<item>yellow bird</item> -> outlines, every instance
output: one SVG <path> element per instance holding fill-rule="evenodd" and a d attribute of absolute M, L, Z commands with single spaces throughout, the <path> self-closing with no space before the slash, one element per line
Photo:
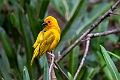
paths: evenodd
<path fill-rule="evenodd" d="M 33 46 L 35 48 L 31 62 L 31 66 L 33 62 L 35 57 L 38 55 L 41 57 L 39 58 L 41 58 L 43 54 L 47 52 L 51 52 L 56 46 L 58 43 L 60 39 L 60 29 L 57 21 L 54 17 L 50 16 L 49 16 L 43 21 L 45 22 L 41 25 L 44 26 L 42 25 L 46 26 L 38 35 L 37 39 Z"/>

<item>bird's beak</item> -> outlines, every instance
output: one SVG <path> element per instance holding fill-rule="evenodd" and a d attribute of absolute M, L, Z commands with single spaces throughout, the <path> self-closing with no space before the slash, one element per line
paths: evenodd
<path fill-rule="evenodd" d="M 48 24 L 45 22 L 41 25 L 44 26 Z"/>

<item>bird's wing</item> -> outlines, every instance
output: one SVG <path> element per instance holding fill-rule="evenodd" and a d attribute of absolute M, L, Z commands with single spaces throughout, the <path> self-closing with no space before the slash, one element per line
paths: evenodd
<path fill-rule="evenodd" d="M 31 66 L 33 62 L 35 57 L 38 55 L 39 51 L 40 44 L 38 44 L 35 49 L 32 57 L 31 64 Z"/>
<path fill-rule="evenodd" d="M 44 31 L 41 31 L 38 35 L 38 36 L 35 43 L 34 43 L 33 47 L 35 48 L 39 45 L 37 44 L 41 44 L 43 40 L 44 36 Z"/>
<path fill-rule="evenodd" d="M 38 35 L 38 36 L 33 46 L 35 49 L 32 57 L 31 64 L 31 66 L 33 62 L 35 57 L 38 55 L 40 46 L 43 40 L 44 36 L 44 31 L 41 31 Z"/>
<path fill-rule="evenodd" d="M 40 51 L 39 54 L 40 52 L 39 56 L 42 57 L 42 56 L 49 48 L 55 39 L 55 37 L 52 31 L 49 30 L 45 32 L 44 35 L 44 39 L 40 46 Z"/>
<path fill-rule="evenodd" d="M 43 54 L 48 50 L 55 38 L 55 37 L 52 31 L 49 30 L 45 32 L 43 31 L 41 31 L 38 36 L 36 41 L 33 46 L 35 48 L 31 62 L 31 66 L 32 64 L 34 59 L 39 53 L 39 55 L 41 58 Z"/>

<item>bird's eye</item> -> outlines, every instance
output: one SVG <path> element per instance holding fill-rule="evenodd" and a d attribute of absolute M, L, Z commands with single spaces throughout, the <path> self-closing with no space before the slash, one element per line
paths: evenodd
<path fill-rule="evenodd" d="M 50 21 L 47 22 L 50 23 Z"/>
<path fill-rule="evenodd" d="M 44 32 L 46 32 L 45 30 Z"/>

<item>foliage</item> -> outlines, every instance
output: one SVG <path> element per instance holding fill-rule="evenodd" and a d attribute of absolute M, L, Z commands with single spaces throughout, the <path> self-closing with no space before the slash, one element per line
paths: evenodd
<path fill-rule="evenodd" d="M 64 26 L 60 26 L 61 30 L 61 39 L 58 45 L 54 51 L 57 60 L 58 52 L 59 50 L 61 53 L 68 47 L 86 31 L 90 26 L 92 24 L 104 13 L 114 4 L 114 0 L 110 2 L 108 1 L 110 0 L 104 0 L 97 2 L 93 3 L 86 0 L 2 0 L 0 3 L 0 79 L 5 80 L 13 80 L 11 79 L 18 80 L 33 80 L 33 79 L 37 80 L 40 76 L 45 75 L 44 80 L 48 80 L 48 66 L 45 54 L 42 58 L 36 58 L 33 64 L 33 66 L 30 66 L 30 61 L 33 53 L 33 49 L 32 46 L 39 32 L 39 31 L 43 29 L 41 26 L 42 23 L 44 18 L 50 14 L 49 9 L 51 6 L 55 9 L 56 13 L 57 14 L 61 15 L 62 18 L 66 21 L 66 25 Z M 92 80 L 96 80 L 117 79 L 119 76 L 119 71 L 116 69 L 120 69 L 120 66 L 116 66 L 113 62 L 117 63 L 119 59 L 120 55 L 120 54 L 118 54 L 120 50 L 113 46 L 111 45 L 117 45 L 120 39 L 119 40 L 119 35 L 113 34 L 108 36 L 103 37 L 93 38 L 91 41 L 90 51 L 86 58 L 84 65 L 81 70 L 78 76 L 77 80 L 85 80 L 87 79 Z M 68 76 L 70 80 L 73 80 L 73 78 L 80 62 L 83 56 L 84 50 L 84 41 L 82 45 L 77 45 L 59 64 L 60 66 L 63 70 Z M 120 16 L 114 15 L 109 18 L 105 19 L 93 32 L 93 33 L 102 32 L 106 31 L 114 26 L 118 27 L 120 24 Z M 55 69 L 57 80 L 66 79 L 60 72 L 59 74 L 59 70 Z M 106 49 L 110 49 L 111 53 L 110 51 L 109 53 L 116 57 L 110 57 L 104 48 L 101 45 L 101 51 L 100 48 L 100 44 L 107 47 Z M 53 16 L 60 17 L 58 16 L 57 16 L 53 14 Z M 118 8 L 116 12 L 120 10 Z"/>
<path fill-rule="evenodd" d="M 103 54 L 103 56 L 106 62 L 107 66 L 108 67 L 110 72 L 112 76 L 112 79 L 117 80 L 119 80 L 120 78 L 120 76 L 117 69 L 112 60 L 109 56 L 107 52 L 103 46 L 99 46 L 101 47 L 101 50 Z"/>

